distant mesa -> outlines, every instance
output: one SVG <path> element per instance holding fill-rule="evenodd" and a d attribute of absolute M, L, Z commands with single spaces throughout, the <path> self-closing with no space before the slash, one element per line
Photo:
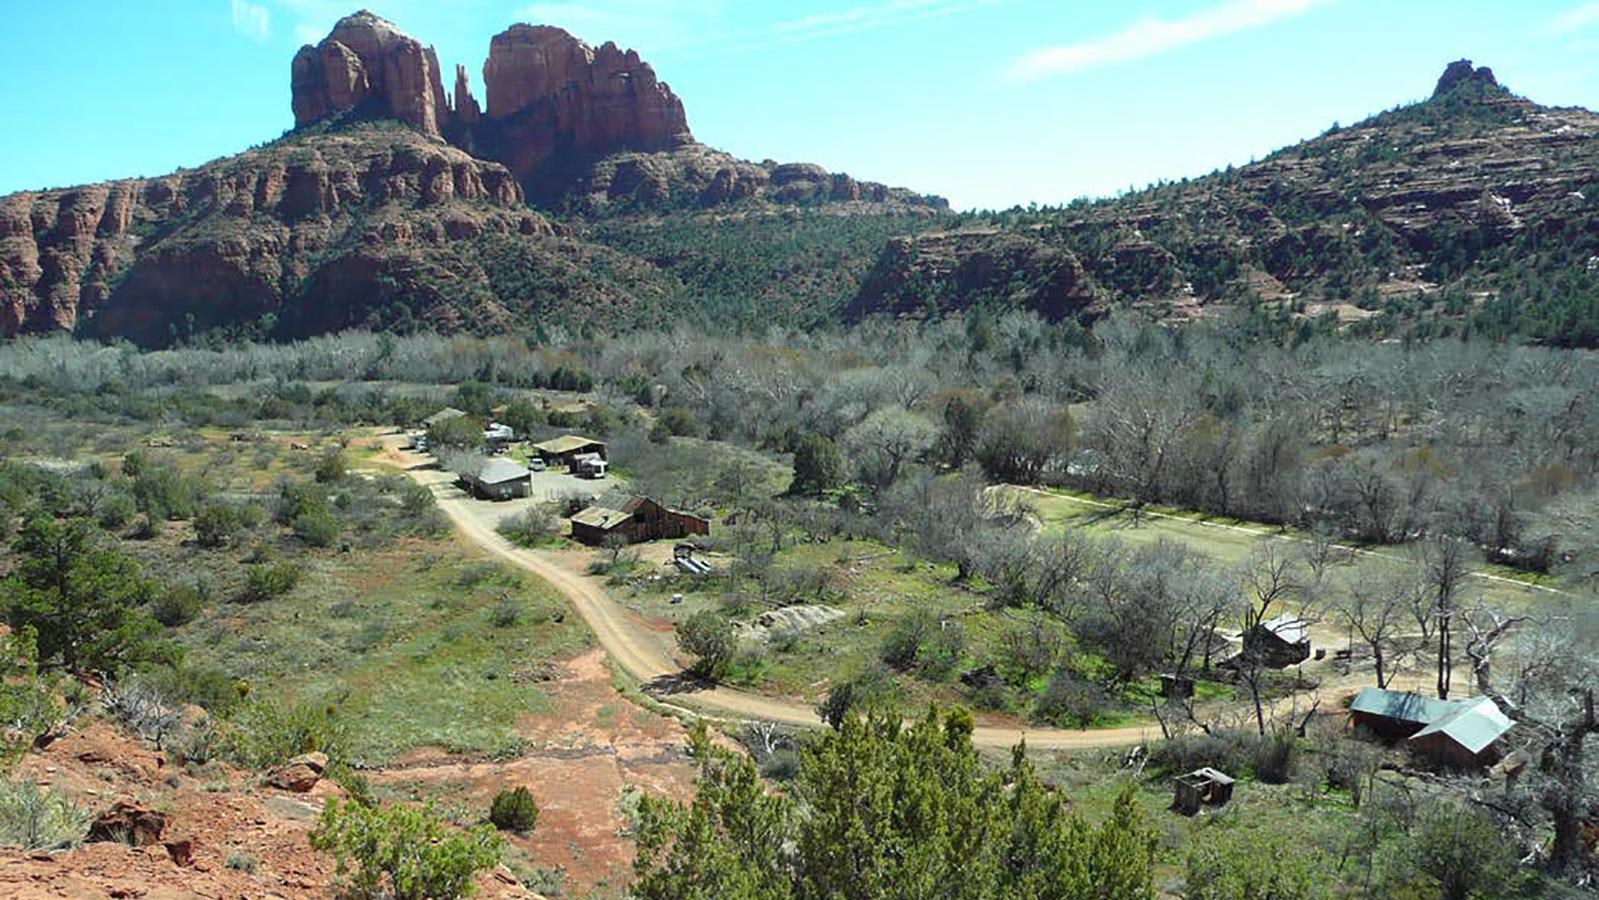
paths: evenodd
<path fill-rule="evenodd" d="M 323 42 L 303 47 L 293 59 L 291 85 L 296 127 L 304 127 L 346 111 L 400 119 L 428 136 L 444 138 L 474 154 L 501 162 L 524 180 L 554 156 L 597 157 L 613 152 L 670 150 L 693 142 L 682 102 L 637 53 L 608 42 L 595 49 L 558 27 L 517 24 L 493 38 L 483 71 L 488 103 L 482 108 L 471 92 L 465 67 L 457 65 L 453 93 L 446 95 L 436 52 L 369 11 L 362 11 L 340 20 Z"/>

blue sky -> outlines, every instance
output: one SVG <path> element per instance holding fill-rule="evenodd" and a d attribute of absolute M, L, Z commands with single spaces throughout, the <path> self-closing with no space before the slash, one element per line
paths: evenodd
<path fill-rule="evenodd" d="M 1429 93 L 1446 62 L 1465 56 L 1492 67 L 1510 88 L 1545 104 L 1599 107 L 1599 2 L 1568 0 L 1164 0 L 1112 3 L 1071 0 L 830 0 L 824 3 L 735 0 L 520 0 L 366 0 L 367 6 L 438 49 L 446 73 L 464 62 L 477 81 L 491 36 L 517 20 L 561 25 L 594 44 L 610 39 L 639 50 L 684 99 L 697 138 L 746 158 L 816 162 L 835 170 L 947 196 L 960 208 L 1058 203 L 1247 162 L 1277 147 Z M 272 139 L 291 125 L 288 66 L 297 46 L 319 38 L 358 3 L 329 0 L 6 0 L 0 31 L 0 61 L 13 87 L 0 147 L 0 193 L 171 171 Z"/>

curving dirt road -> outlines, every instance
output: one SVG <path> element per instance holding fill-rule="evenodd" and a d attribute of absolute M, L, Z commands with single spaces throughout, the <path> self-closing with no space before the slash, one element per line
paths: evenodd
<path fill-rule="evenodd" d="M 671 637 L 609 597 L 598 580 L 576 569 L 579 562 L 573 555 L 524 549 L 501 537 L 474 507 L 480 504 L 455 489 L 447 472 L 413 468 L 407 473 L 434 491 L 439 507 L 464 536 L 504 561 L 544 579 L 564 595 L 589 626 L 610 658 L 632 677 L 645 684 L 679 677 L 684 669 L 674 658 L 675 643 Z M 760 720 L 805 727 L 821 726 L 813 706 L 724 687 L 715 687 L 654 696 L 662 705 L 691 715 L 734 720 Z M 1159 738 L 1159 728 L 1153 725 L 1077 731 L 1051 728 L 1028 728 L 979 725 L 973 733 L 974 744 L 991 749 L 1007 749 L 1024 739 L 1031 749 L 1061 750 L 1131 746 Z"/>

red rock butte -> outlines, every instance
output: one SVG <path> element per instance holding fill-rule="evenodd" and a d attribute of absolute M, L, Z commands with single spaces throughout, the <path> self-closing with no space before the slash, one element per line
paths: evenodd
<path fill-rule="evenodd" d="M 665 150 L 694 142 L 681 101 L 638 54 L 607 42 L 596 50 L 559 27 L 518 24 L 493 37 L 484 71 L 486 110 L 473 98 L 464 66 L 457 66 L 453 93 L 446 95 L 436 52 L 369 11 L 362 11 L 341 20 L 322 42 L 301 48 L 292 65 L 292 104 L 298 128 L 350 110 L 402 120 L 429 137 L 442 137 L 470 152 L 498 160 L 524 179 L 557 154 L 583 158 L 624 150 L 647 151 Z"/>

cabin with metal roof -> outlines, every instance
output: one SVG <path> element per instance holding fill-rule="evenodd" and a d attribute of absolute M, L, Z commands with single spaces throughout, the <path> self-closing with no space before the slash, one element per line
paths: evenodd
<path fill-rule="evenodd" d="M 1350 713 L 1353 725 L 1391 743 L 1404 742 L 1406 747 L 1437 763 L 1456 769 L 1492 765 L 1499 757 L 1498 741 L 1513 728 L 1513 723 L 1490 697 L 1476 697 L 1459 700 L 1442 700 L 1409 693 L 1368 687 L 1360 691 L 1351 704 Z"/>
<path fill-rule="evenodd" d="M 662 539 L 679 539 L 692 535 L 708 535 L 710 526 L 709 520 L 681 511 L 669 509 L 649 498 L 612 491 L 600 496 L 589 506 L 572 517 L 572 537 L 584 543 L 598 546 L 612 535 L 619 535 L 630 543 Z"/>
<path fill-rule="evenodd" d="M 1454 768 L 1469 768 L 1491 765 L 1499 759 L 1498 742 L 1514 725 L 1492 699 L 1484 696 L 1458 701 L 1453 710 L 1428 725 L 1409 739 L 1409 745 L 1424 756 Z"/>

